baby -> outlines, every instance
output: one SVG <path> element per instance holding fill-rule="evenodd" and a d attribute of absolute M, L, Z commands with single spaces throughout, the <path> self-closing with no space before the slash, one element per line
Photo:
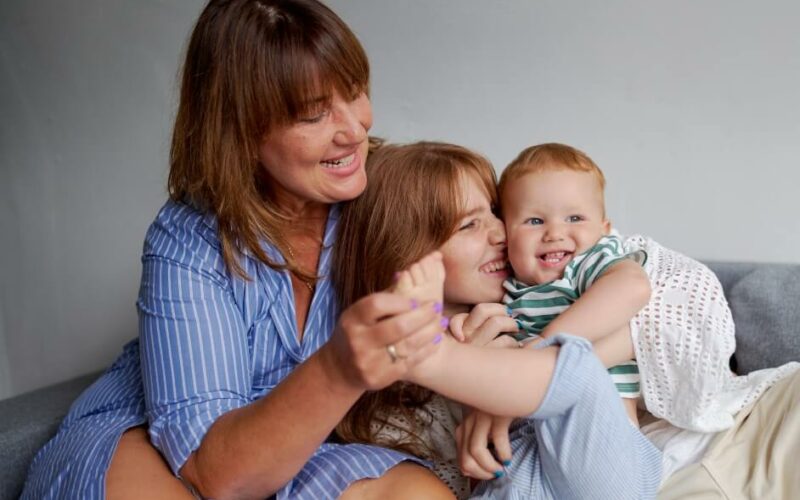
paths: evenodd
<path fill-rule="evenodd" d="M 573 332 L 594 342 L 598 350 L 615 335 L 630 336 L 629 322 L 647 303 L 650 297 L 649 280 L 642 267 L 647 257 L 644 251 L 626 252 L 622 240 L 610 232 L 610 224 L 604 206 L 604 176 L 594 162 L 582 152 L 563 144 L 543 144 L 525 149 L 504 171 L 498 187 L 503 218 L 507 230 L 508 257 L 515 276 L 504 283 L 506 293 L 504 300 L 521 331 L 513 336 L 520 342 L 561 332 Z M 638 367 L 632 360 L 609 368 L 610 373 L 632 422 L 637 425 L 636 400 L 640 396 Z"/>

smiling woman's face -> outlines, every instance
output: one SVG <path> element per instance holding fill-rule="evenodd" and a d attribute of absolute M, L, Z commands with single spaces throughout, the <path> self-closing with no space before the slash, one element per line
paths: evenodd
<path fill-rule="evenodd" d="M 441 248 L 446 274 L 444 288 L 444 300 L 449 309 L 453 309 L 485 302 L 499 302 L 503 295 L 502 283 L 508 275 L 507 267 L 505 230 L 502 222 L 494 215 L 489 198 L 474 175 L 462 175 L 461 182 L 465 207 L 464 215 L 460 220 L 456 231 Z"/>
<path fill-rule="evenodd" d="M 264 138 L 259 150 L 259 160 L 271 179 L 276 203 L 290 209 L 294 203 L 311 202 L 329 204 L 352 199 L 361 194 L 366 186 L 365 164 L 368 147 L 368 131 L 372 124 L 371 104 L 367 95 L 363 92 L 349 101 L 334 93 L 330 106 L 296 123 L 273 131 Z"/>

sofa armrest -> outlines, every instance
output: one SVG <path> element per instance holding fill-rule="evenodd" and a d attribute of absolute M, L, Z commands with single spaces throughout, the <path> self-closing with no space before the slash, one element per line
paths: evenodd
<path fill-rule="evenodd" d="M 55 433 L 61 421 L 78 395 L 98 377 L 98 372 L 1 401 L 0 402 L 0 478 L 0 500 L 19 498 L 27 473 L 28 468 L 35 454 Z"/>

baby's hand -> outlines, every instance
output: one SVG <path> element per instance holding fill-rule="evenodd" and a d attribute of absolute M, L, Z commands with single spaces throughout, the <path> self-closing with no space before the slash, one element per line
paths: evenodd
<path fill-rule="evenodd" d="M 442 304 L 443 298 L 443 290 L 445 271 L 440 252 L 434 251 L 413 264 L 408 269 L 399 272 L 394 286 L 391 291 L 417 301 L 421 304 L 431 302 Z"/>
<path fill-rule="evenodd" d="M 463 331 L 463 326 L 466 320 L 469 316 L 469 313 L 459 313 L 450 317 L 450 322 L 449 326 L 450 332 L 454 338 L 460 342 L 464 342 L 468 340 L 465 335 Z"/>
<path fill-rule="evenodd" d="M 503 347 L 516 345 L 516 341 L 508 337 L 509 341 L 498 342 L 502 333 L 514 333 L 518 331 L 518 326 L 515 320 L 511 318 L 505 305 L 497 303 L 484 303 L 476 305 L 469 314 L 458 314 L 451 318 L 450 329 L 454 337 L 460 341 L 482 346 Z"/>

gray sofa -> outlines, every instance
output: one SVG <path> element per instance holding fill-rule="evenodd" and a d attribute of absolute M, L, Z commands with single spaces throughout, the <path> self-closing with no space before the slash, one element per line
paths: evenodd
<path fill-rule="evenodd" d="M 793 360 L 800 360 L 800 269 L 800 265 L 710 262 L 709 266 L 718 275 L 730 304 L 736 325 L 737 349 L 731 364 L 738 373 L 746 373 L 761 368 L 775 366 Z M 98 376 L 93 374 L 5 400 L 0 401 L 0 493 L 0 500 L 17 498 L 21 490 L 29 463 L 37 450 L 55 433 L 60 421 L 77 395 Z"/>

